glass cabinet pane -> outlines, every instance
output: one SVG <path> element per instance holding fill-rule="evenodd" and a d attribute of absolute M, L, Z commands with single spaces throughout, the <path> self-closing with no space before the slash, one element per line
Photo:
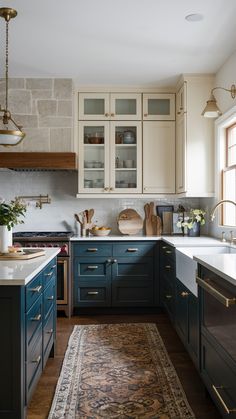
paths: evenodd
<path fill-rule="evenodd" d="M 133 126 L 117 126 L 115 129 L 115 161 L 113 162 L 115 166 L 115 189 L 132 189 L 137 187 L 137 127 Z"/>
<path fill-rule="evenodd" d="M 84 134 L 83 138 L 84 146 L 84 160 L 83 164 L 84 168 L 84 188 L 95 189 L 99 189 L 104 188 L 104 184 L 105 156 L 104 131 L 104 126 L 84 126 Z"/>
<path fill-rule="evenodd" d="M 115 114 L 118 115 L 136 115 L 137 111 L 136 99 L 116 99 L 115 102 Z"/>
<path fill-rule="evenodd" d="M 84 114 L 87 115 L 104 115 L 105 111 L 105 103 L 104 99 L 100 98 L 101 99 L 91 98 L 85 98 L 84 101 Z"/>
<path fill-rule="evenodd" d="M 169 115 L 170 113 L 170 100 L 168 99 L 149 99 L 148 102 L 148 114 L 151 115 Z"/>

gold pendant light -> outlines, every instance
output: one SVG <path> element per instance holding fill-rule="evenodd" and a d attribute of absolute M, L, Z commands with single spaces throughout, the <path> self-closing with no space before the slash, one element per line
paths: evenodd
<path fill-rule="evenodd" d="M 5 108 L 3 109 L 0 104 L 0 113 L 4 113 L 0 118 L 3 125 L 3 129 L 0 129 L 0 145 L 5 146 L 13 146 L 17 145 L 22 141 L 26 134 L 22 130 L 22 126 L 19 125 L 14 121 L 8 108 L 8 46 L 9 40 L 8 31 L 8 27 L 10 19 L 16 17 L 17 11 L 11 8 L 7 8 L 3 7 L 5 8 L 0 8 L 0 17 L 4 18 L 6 25 L 6 44 L 5 67 L 5 81 L 6 85 L 5 102 Z M 8 126 L 12 125 L 13 130 Z"/>

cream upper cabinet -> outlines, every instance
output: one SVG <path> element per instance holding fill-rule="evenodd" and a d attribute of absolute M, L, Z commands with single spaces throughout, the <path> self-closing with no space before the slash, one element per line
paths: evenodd
<path fill-rule="evenodd" d="M 88 194 L 119 194 L 142 193 L 142 147 L 141 122 L 133 121 L 79 121 L 79 193 Z"/>
<path fill-rule="evenodd" d="M 211 119 L 202 117 L 201 113 L 209 97 L 209 94 L 213 86 L 214 77 L 209 76 L 187 76 L 181 78 L 180 85 L 176 98 L 176 189 L 176 193 L 191 197 L 203 197 L 214 196 L 214 145 L 213 122 Z"/>
<path fill-rule="evenodd" d="M 175 120 L 175 94 L 159 93 L 153 93 L 149 94 L 143 94 L 143 121 L 150 120 Z"/>
<path fill-rule="evenodd" d="M 175 193 L 175 122 L 171 121 L 148 121 L 143 123 L 143 194 L 150 194 L 154 193 L 161 194 Z"/>
<path fill-rule="evenodd" d="M 142 115 L 141 112 L 141 93 L 93 93 L 79 93 L 79 120 L 141 120 Z"/>

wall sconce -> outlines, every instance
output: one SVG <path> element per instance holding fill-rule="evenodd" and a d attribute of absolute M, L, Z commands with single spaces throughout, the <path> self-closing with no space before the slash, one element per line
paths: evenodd
<path fill-rule="evenodd" d="M 22 200 L 27 200 L 31 201 L 32 200 L 36 201 L 36 208 L 38 208 L 42 209 L 42 205 L 45 204 L 50 204 L 51 202 L 51 197 L 50 199 L 49 195 L 41 195 L 37 196 L 19 196 L 14 199 L 20 199 L 18 200 L 24 199 Z"/>
<path fill-rule="evenodd" d="M 14 146 L 18 144 L 22 141 L 26 134 L 22 130 L 22 126 L 21 126 L 15 122 L 8 108 L 8 64 L 9 36 L 8 31 L 9 21 L 17 16 L 17 11 L 11 8 L 4 7 L 0 9 L 0 17 L 4 18 L 6 25 L 6 35 L 5 58 L 5 83 L 6 87 L 5 94 L 5 104 L 4 108 L 0 107 L 0 111 L 3 115 L 0 118 L 2 122 L 3 126 L 0 130 L 0 145 L 5 146 Z M 11 126 L 9 129 L 9 125 Z"/>
<path fill-rule="evenodd" d="M 233 83 L 230 90 L 222 87 L 216 87 L 211 90 L 211 94 L 210 98 L 207 102 L 207 104 L 202 113 L 202 116 L 209 118 L 217 118 L 217 117 L 222 115 L 222 113 L 217 105 L 216 99 L 215 98 L 213 94 L 214 90 L 221 89 L 225 91 L 230 92 L 232 99 L 234 99 L 236 95 L 236 87 Z"/>

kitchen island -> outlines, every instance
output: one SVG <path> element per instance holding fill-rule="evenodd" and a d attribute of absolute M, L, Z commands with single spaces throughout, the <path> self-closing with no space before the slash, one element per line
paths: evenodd
<path fill-rule="evenodd" d="M 45 248 L 45 255 L 29 260 L 0 260 L 0 326 L 1 334 L 0 357 L 0 419 L 22 419 L 26 417 L 26 409 L 33 392 L 49 356 L 53 356 L 56 334 L 56 256 L 60 250 Z"/>

